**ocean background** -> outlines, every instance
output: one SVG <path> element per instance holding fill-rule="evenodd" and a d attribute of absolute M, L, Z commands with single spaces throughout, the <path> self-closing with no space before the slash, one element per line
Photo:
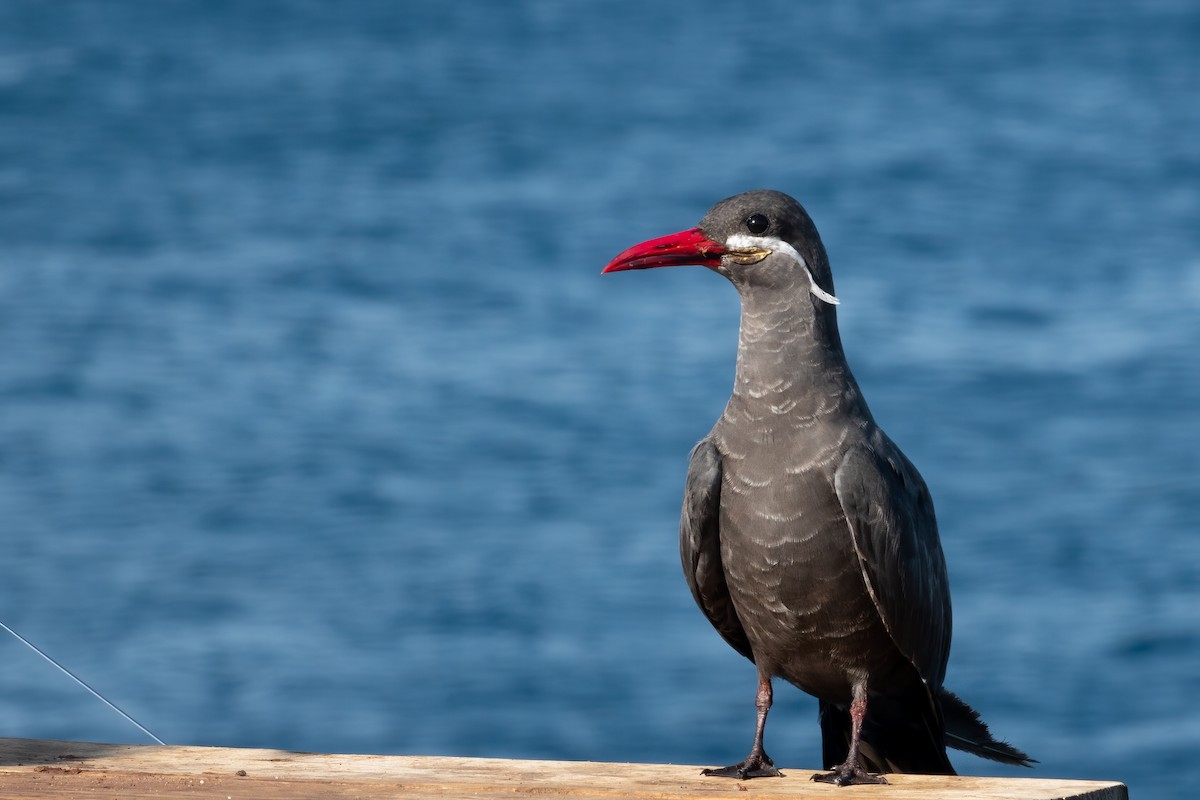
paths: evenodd
<path fill-rule="evenodd" d="M 963 773 L 1125 780 L 1137 800 L 1190 797 L 1200 730 L 1200 6 L 1191 0 L 965 3 L 608 2 L 4 1 L 0 23 L 0 616 L 169 742 L 325 751 L 726 764 L 744 757 L 753 731 L 754 668 L 722 642 L 692 603 L 677 562 L 677 516 L 688 452 L 721 412 L 732 383 L 739 306 L 732 287 L 700 267 L 599 276 L 610 257 L 640 240 L 693 226 L 713 202 L 748 188 L 780 188 L 806 204 L 831 254 L 846 352 L 877 418 L 922 471 L 934 494 L 952 579 L 956 627 L 947 684 L 978 708 L 995 731 L 1041 761 L 1032 772 L 954 755 Z M 141 742 L 145 737 L 8 635 L 0 637 L 0 736 Z M 767 732 L 767 750 L 799 777 L 820 761 L 815 701 L 780 684 Z"/>

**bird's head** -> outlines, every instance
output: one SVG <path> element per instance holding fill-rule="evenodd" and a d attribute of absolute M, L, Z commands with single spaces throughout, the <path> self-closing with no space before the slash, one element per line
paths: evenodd
<path fill-rule="evenodd" d="M 799 285 L 824 302 L 835 306 L 839 302 L 832 292 L 832 280 L 825 251 L 813 222 L 800 204 L 788 195 L 772 190 L 757 190 L 729 197 L 713 206 L 700 222 L 698 227 L 643 242 L 621 253 L 606 266 L 602 273 L 669 266 L 703 265 L 723 275 L 742 291 L 755 287 L 782 289 Z"/>

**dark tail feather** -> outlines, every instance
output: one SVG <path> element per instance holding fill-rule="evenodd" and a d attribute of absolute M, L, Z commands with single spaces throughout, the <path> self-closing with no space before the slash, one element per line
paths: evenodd
<path fill-rule="evenodd" d="M 958 696 L 945 689 L 939 689 L 938 693 L 945 725 L 945 741 L 948 746 L 985 758 L 1008 764 L 1031 767 L 1036 761 L 1023 752 L 1009 744 L 995 739 L 977 712 Z"/>
<path fill-rule="evenodd" d="M 869 695 L 860 744 L 860 765 L 870 772 L 879 773 L 956 774 L 945 753 L 945 737 L 940 716 L 925 687 L 919 684 L 899 698 Z M 851 732 L 851 720 L 848 710 L 822 701 L 819 706 L 819 717 L 822 734 L 822 756 L 825 768 L 830 769 L 844 762 L 848 755 Z"/>
<path fill-rule="evenodd" d="M 848 712 L 824 701 L 819 701 L 819 722 L 822 735 L 822 765 L 824 769 L 831 769 L 844 762 L 848 755 L 851 732 L 851 722 Z"/>

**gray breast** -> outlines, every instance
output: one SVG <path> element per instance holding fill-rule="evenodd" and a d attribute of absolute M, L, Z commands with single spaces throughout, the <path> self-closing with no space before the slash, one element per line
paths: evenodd
<path fill-rule="evenodd" d="M 750 424 L 744 417 L 732 426 L 719 425 L 714 432 L 724 463 L 721 497 L 721 552 L 731 597 L 751 644 L 759 670 L 779 675 L 814 695 L 837 703 L 845 700 L 854 681 L 864 677 L 893 655 L 890 641 L 866 587 L 849 528 L 833 486 L 833 475 L 842 457 L 850 427 L 816 426 L 804 437 L 791 429 L 805 420 L 779 414 L 773 422 L 765 418 Z M 830 430 L 841 431 L 831 439 L 821 437 Z"/>

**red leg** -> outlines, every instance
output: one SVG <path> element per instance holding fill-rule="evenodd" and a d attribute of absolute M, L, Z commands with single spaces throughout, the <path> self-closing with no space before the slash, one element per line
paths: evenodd
<path fill-rule="evenodd" d="M 867 693 L 864 684 L 855 685 L 850 711 L 852 723 L 851 740 L 847 759 L 829 773 L 820 773 L 812 776 L 813 781 L 831 783 L 841 786 L 860 784 L 886 784 L 887 780 L 881 776 L 872 774 L 861 768 L 858 763 L 858 754 L 862 725 L 867 709 Z"/>
<path fill-rule="evenodd" d="M 737 764 L 718 769 L 704 769 L 701 774 L 705 776 L 730 777 L 741 779 L 760 777 L 777 777 L 782 775 L 766 753 L 763 747 L 763 739 L 767 715 L 773 701 L 773 692 L 770 677 L 760 676 L 756 700 L 757 719 L 755 736 L 750 753 L 745 760 Z"/>

